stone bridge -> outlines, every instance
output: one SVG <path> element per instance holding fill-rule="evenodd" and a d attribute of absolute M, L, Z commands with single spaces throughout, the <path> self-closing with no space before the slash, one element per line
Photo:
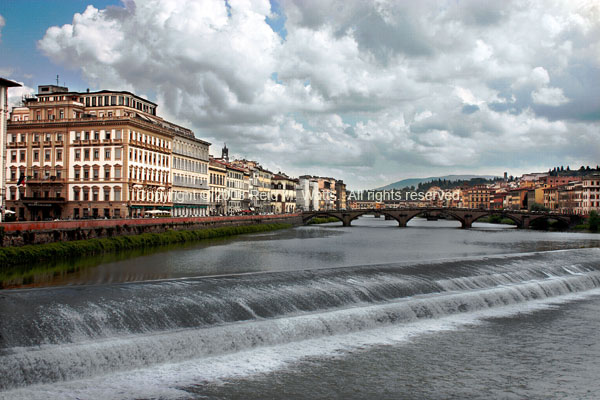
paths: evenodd
<path fill-rule="evenodd" d="M 517 228 L 529 228 L 531 222 L 541 219 L 550 219 L 557 220 L 565 224 L 565 226 L 571 227 L 582 222 L 582 217 L 572 214 L 561 214 L 549 212 L 537 212 L 510 210 L 473 209 L 459 208 L 421 207 L 416 208 L 372 209 L 348 210 L 312 211 L 302 213 L 302 219 L 304 224 L 308 224 L 310 220 L 316 217 L 332 217 L 336 218 L 342 222 L 344 226 L 351 226 L 351 222 L 363 215 L 369 214 L 380 215 L 384 215 L 397 221 L 400 227 L 406 227 L 408 222 L 413 218 L 419 216 L 436 217 L 449 217 L 460 222 L 463 228 L 467 229 L 472 227 L 472 223 L 482 218 L 494 215 L 510 219 L 515 222 Z"/>

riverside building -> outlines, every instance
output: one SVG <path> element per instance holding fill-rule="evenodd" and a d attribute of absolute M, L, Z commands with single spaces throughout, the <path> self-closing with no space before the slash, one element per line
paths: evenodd
<path fill-rule="evenodd" d="M 209 182 L 209 149 L 210 143 L 196 138 L 191 131 L 174 134 L 173 143 L 173 152 L 172 175 L 173 189 L 172 193 L 173 211 L 172 216 L 190 217 L 207 216 L 209 213 L 209 202 L 210 194 L 208 180 Z"/>
<path fill-rule="evenodd" d="M 171 169 L 174 135 L 186 136 L 193 135 L 189 130 L 166 121 L 156 115 L 156 104 L 127 91 L 72 92 L 66 87 L 46 85 L 38 87 L 38 94 L 24 99 L 23 105 L 13 109 L 7 131 L 7 207 L 16 212 L 19 220 L 31 220 L 95 218 L 112 218 L 142 216 L 149 210 L 172 211 L 171 190 Z"/>
<path fill-rule="evenodd" d="M 5 191 L 6 157 L 7 156 L 6 149 L 8 110 L 8 87 L 17 87 L 21 86 L 19 83 L 2 78 L 0 78 L 0 222 L 4 221 L 6 216 L 5 199 L 6 198 Z"/>
<path fill-rule="evenodd" d="M 227 180 L 227 169 L 224 163 L 215 159 L 211 158 L 209 162 L 209 208 L 210 215 L 224 215 L 226 212 L 227 200 L 226 202 L 227 190 L 226 182 Z"/>
<path fill-rule="evenodd" d="M 296 192 L 299 180 L 291 178 L 281 172 L 272 176 L 272 188 L 271 192 L 273 208 L 274 213 L 278 214 L 295 212 L 296 206 Z"/>

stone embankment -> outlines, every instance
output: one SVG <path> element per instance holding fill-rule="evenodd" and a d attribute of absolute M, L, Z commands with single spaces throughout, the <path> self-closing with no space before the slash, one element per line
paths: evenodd
<path fill-rule="evenodd" d="M 281 214 L 279 215 L 256 215 L 225 217 L 203 217 L 122 219 L 54 221 L 42 222 L 14 222 L 0 224 L 0 242 L 3 247 L 17 246 L 99 238 L 107 238 L 126 235 L 137 235 L 147 233 L 160 233 L 168 231 L 198 230 L 210 228 L 232 227 L 261 224 L 281 224 L 302 225 L 302 218 L 300 214 Z"/>

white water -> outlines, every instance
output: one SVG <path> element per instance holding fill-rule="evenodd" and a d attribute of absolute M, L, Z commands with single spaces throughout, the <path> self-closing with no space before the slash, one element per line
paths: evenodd
<path fill-rule="evenodd" d="M 365 351 L 372 346 L 385 345 L 401 345 L 418 336 L 449 330 L 457 330 L 467 325 L 485 323 L 485 319 L 511 316 L 556 307 L 564 303 L 600 296 L 600 288 L 578 293 L 571 293 L 549 298 L 535 300 L 434 319 L 419 320 L 406 324 L 396 324 L 357 332 L 327 336 L 282 344 L 245 350 L 220 356 L 198 358 L 176 363 L 167 363 L 150 367 L 108 374 L 92 378 L 47 384 L 39 384 L 0 393 L 0 399 L 46 399 L 50 398 L 73 399 L 116 399 L 149 398 L 180 399 L 192 396 L 180 388 L 209 382 L 218 383 L 224 379 L 246 377 L 265 373 L 284 368 L 292 368 L 295 363 L 309 357 L 331 357 L 342 356 L 350 352 Z"/>

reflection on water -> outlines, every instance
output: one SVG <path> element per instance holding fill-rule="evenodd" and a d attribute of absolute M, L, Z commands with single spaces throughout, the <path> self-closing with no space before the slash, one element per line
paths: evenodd
<path fill-rule="evenodd" d="M 340 223 L 299 227 L 289 230 L 237 236 L 232 238 L 210 240 L 192 244 L 172 245 L 150 249 L 141 249 L 50 264 L 39 265 L 32 269 L 13 269 L 0 276 L 0 287 L 36 286 L 107 283 L 272 271 L 310 269 L 457 258 L 493 254 L 517 253 L 585 247 L 600 247 L 600 236 L 591 234 L 516 230 L 513 226 L 475 223 L 472 230 L 461 230 L 459 222 L 450 220 L 428 221 L 421 219 L 410 220 L 408 228 L 399 229 L 395 221 L 366 216 L 352 222 L 353 227 L 342 227 Z"/>

